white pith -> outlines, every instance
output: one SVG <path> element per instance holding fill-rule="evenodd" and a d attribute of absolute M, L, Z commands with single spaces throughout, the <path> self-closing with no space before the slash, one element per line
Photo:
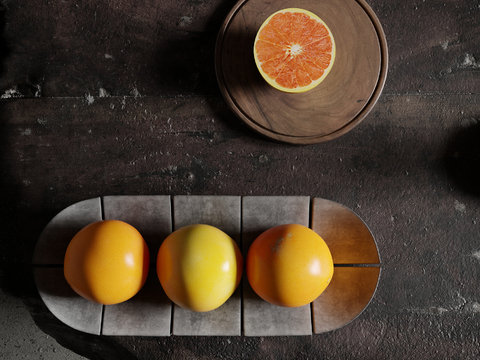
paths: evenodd
<path fill-rule="evenodd" d="M 303 50 L 302 46 L 299 44 L 293 44 L 287 48 L 287 55 L 290 55 L 294 57 L 301 54 Z"/>

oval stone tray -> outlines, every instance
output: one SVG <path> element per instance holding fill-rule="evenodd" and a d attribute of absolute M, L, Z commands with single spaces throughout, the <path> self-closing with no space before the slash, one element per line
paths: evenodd
<path fill-rule="evenodd" d="M 71 327 L 84 332 L 100 335 L 153 336 L 185 335 L 190 336 L 277 336 L 310 335 L 331 331 L 344 326 L 359 316 L 368 305 L 375 293 L 381 270 L 380 260 L 374 238 L 366 225 L 356 214 L 342 205 L 325 199 L 300 196 L 160 196 L 108 196 L 81 201 L 66 208 L 50 221 L 40 235 L 33 255 L 33 270 L 38 291 L 48 309 L 61 321 Z M 262 300 L 253 292 L 245 275 L 241 285 L 227 302 L 217 309 L 206 313 L 197 313 L 185 310 L 173 304 L 164 293 L 156 275 L 155 266 L 156 255 L 163 240 L 173 231 L 181 227 L 197 223 L 203 223 L 218 227 L 237 241 L 245 257 L 251 243 L 260 233 L 273 226 L 288 223 L 298 223 L 310 227 L 324 238 L 331 250 L 335 266 L 332 282 L 322 294 L 311 304 L 297 308 L 285 308 L 272 305 Z M 147 282 L 138 294 L 124 303 L 106 306 L 90 302 L 77 295 L 69 286 L 63 276 L 63 258 L 69 242 L 80 229 L 91 223 L 103 219 L 117 219 L 130 223 L 142 233 L 149 247 L 152 261 Z"/>
<path fill-rule="evenodd" d="M 216 74 L 220 89 L 227 103 L 237 117 L 254 130 L 273 140 L 295 144 L 310 144 L 331 140 L 349 131 L 361 122 L 369 113 L 377 101 L 383 89 L 388 69 L 388 52 L 386 40 L 381 24 L 373 11 L 364 0 L 279 0 L 275 1 L 253 0 L 239 0 L 224 21 L 217 38 L 215 60 Z M 264 81 L 255 65 L 253 53 L 253 45 L 256 34 L 262 23 L 272 14 L 278 10 L 291 7 L 309 10 L 319 16 L 331 30 L 336 44 L 336 57 L 331 72 L 321 84 L 308 92 L 297 94 L 288 94 L 275 89 Z"/>

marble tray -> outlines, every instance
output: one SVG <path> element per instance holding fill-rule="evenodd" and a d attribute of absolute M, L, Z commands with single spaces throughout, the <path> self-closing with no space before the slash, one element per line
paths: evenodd
<path fill-rule="evenodd" d="M 346 325 L 360 315 L 367 306 L 375 293 L 381 270 L 380 260 L 375 241 L 369 229 L 357 215 L 342 205 L 325 199 L 302 196 L 160 196 L 108 196 L 81 201 L 64 209 L 49 222 L 38 239 L 33 258 L 33 268 L 36 285 L 42 299 L 50 311 L 65 324 L 80 331 L 97 335 L 162 336 L 178 335 L 191 336 L 280 336 L 309 335 L 331 331 Z M 196 223 L 210 224 L 226 232 L 238 243 L 245 257 L 251 243 L 263 231 L 278 224 L 297 223 L 310 227 L 322 236 L 329 246 L 335 265 L 334 275 L 331 283 L 324 293 L 311 304 L 298 308 L 285 308 L 272 305 L 259 298 L 250 287 L 245 275 L 241 284 L 232 297 L 218 309 L 205 313 L 198 313 L 187 311 L 173 304 L 164 293 L 156 275 L 155 266 L 156 255 L 163 240 L 173 231 L 186 225 Z M 69 286 L 63 276 L 63 262 L 65 251 L 72 237 L 87 224 L 101 219 L 117 219 L 130 223 L 142 233 L 151 251 L 151 267 L 146 284 L 136 296 L 122 304 L 105 306 L 90 302 L 77 295 Z"/>

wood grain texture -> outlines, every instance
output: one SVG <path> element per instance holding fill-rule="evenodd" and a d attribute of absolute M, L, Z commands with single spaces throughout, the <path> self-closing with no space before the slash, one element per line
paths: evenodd
<path fill-rule="evenodd" d="M 368 305 L 372 299 L 376 290 L 380 274 L 380 267 L 335 267 L 334 274 L 331 282 L 324 292 L 312 303 L 313 317 L 313 328 L 315 334 L 331 331 L 337 329 L 346 325 L 359 316 Z"/>
<path fill-rule="evenodd" d="M 0 188 L 1 318 L 4 322 L 1 353 L 5 358 L 26 357 L 64 360 L 70 358 L 144 360 L 159 359 L 293 359 L 312 357 L 335 359 L 477 359 L 480 343 L 478 305 L 480 206 L 479 137 L 480 105 L 480 34 L 478 2 L 470 0 L 424 1 L 366 0 L 380 20 L 388 41 L 389 67 L 385 87 L 375 107 L 359 126 L 333 141 L 307 146 L 293 146 L 273 142 L 256 134 L 232 113 L 219 90 L 214 69 L 215 38 L 236 0 L 74 1 L 25 0 L 0 2 Z M 378 289 L 368 308 L 355 321 L 329 334 L 298 337 L 129 337 L 87 336 L 57 321 L 41 301 L 33 280 L 31 262 L 38 236 L 52 218 L 68 205 L 107 194 L 116 195 L 310 195 L 331 199 L 350 208 L 364 220 L 375 235 L 383 265 Z"/>
<path fill-rule="evenodd" d="M 285 0 L 272 3 L 261 0 L 242 0 L 237 3 L 221 28 L 217 42 L 216 57 L 217 76 L 223 95 L 235 114 L 249 126 L 263 135 L 276 140 L 297 144 L 303 144 L 327 141 L 343 134 L 358 124 L 372 108 L 376 102 L 385 82 L 388 59 L 385 36 L 375 15 L 365 2 L 352 0 L 346 1 L 330 0 L 321 2 L 308 0 L 297 2 Z M 253 58 L 253 44 L 257 31 L 269 15 L 281 9 L 289 7 L 300 7 L 311 11 L 324 20 L 331 30 L 336 43 L 336 57 L 332 70 L 321 84 L 308 92 L 297 94 L 288 94 L 277 90 L 270 86 L 261 78 Z"/>
<path fill-rule="evenodd" d="M 146 1 L 140 5 L 123 0 L 112 4 L 96 0 L 84 1 L 81 5 L 72 0 L 67 0 L 53 7 L 46 1 L 10 2 L 4 16 L 4 34 L 1 45 L 3 61 L 0 65 L 0 94 L 13 97 L 84 97 L 87 93 L 96 98 L 102 96 L 173 96 L 181 94 L 219 95 L 213 60 L 216 36 L 225 18 L 237 1 L 206 0 L 192 1 L 188 0 L 159 2 Z M 369 0 L 368 4 L 379 18 L 388 40 L 389 58 L 388 80 L 384 88 L 387 93 L 403 94 L 412 93 L 478 93 L 480 89 L 479 55 L 475 50 L 480 46 L 480 31 L 476 14 L 478 4 L 469 0 L 463 0 L 431 3 L 407 1 L 393 4 L 385 0 Z"/>
<path fill-rule="evenodd" d="M 13 89 L 12 97 L 49 97 L 64 96 L 83 97 L 89 95 L 93 97 L 156 95 L 163 96 L 184 94 L 183 87 L 188 84 L 189 94 L 219 94 L 212 60 L 218 28 L 233 4 L 227 1 L 217 0 L 184 1 L 177 4 L 161 1 L 146 1 L 141 4 L 120 0 L 113 3 L 91 0 L 79 4 L 74 1 L 68 0 L 62 3 L 54 4 L 43 1 L 28 3 L 9 3 L 5 16 L 8 24 L 0 58 L 7 58 L 0 68 L 4 72 L 0 80 L 1 94 Z"/>
<path fill-rule="evenodd" d="M 354 213 L 349 209 L 342 205 L 329 200 L 318 198 L 313 198 L 312 221 L 312 229 L 320 235 L 326 242 L 332 254 L 333 260 L 335 264 L 378 264 L 380 260 L 376 244 L 373 236 L 365 223 Z"/>

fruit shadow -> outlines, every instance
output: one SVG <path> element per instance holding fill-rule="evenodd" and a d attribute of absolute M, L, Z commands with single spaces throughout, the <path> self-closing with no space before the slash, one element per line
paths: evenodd
<path fill-rule="evenodd" d="M 210 18 L 201 32 L 189 31 L 176 31 L 169 40 L 163 43 L 158 49 L 155 57 L 153 66 L 156 70 L 158 86 L 163 93 L 178 95 L 203 96 L 208 106 L 217 120 L 228 126 L 228 131 L 216 135 L 218 141 L 227 141 L 234 137 L 252 136 L 251 130 L 240 121 L 230 109 L 222 95 L 218 80 L 217 52 L 216 52 L 219 33 L 227 16 L 237 1 L 225 1 L 218 4 L 217 8 L 213 10 Z M 243 49 L 251 49 L 235 62 L 243 64 L 248 61 L 245 65 L 248 70 L 246 76 L 260 86 L 266 85 L 255 67 L 252 48 L 256 32 L 251 31 L 247 33 L 232 34 L 230 42 L 243 53 Z M 241 75 L 244 71 L 243 67 L 236 71 Z"/>
<path fill-rule="evenodd" d="M 79 225 L 75 220 L 71 222 L 67 220 L 59 221 L 57 217 L 57 221 L 50 222 L 41 234 L 35 250 L 34 261 L 34 271 L 37 288 L 44 294 L 49 297 L 66 299 L 79 297 L 72 289 L 67 282 L 63 273 L 63 261 L 64 255 L 71 240 L 81 229 L 83 225 Z M 135 301 L 143 303 L 163 303 L 165 298 L 158 279 L 156 275 L 156 269 L 155 265 L 157 252 L 161 242 L 165 239 L 169 232 L 163 229 L 160 231 L 155 231 L 145 232 L 142 234 L 147 244 L 149 263 L 147 280 L 145 284 L 137 295 Z M 93 289 L 89 288 L 86 292 L 93 292 Z M 147 252 L 144 252 L 145 260 L 147 259 Z"/>
<path fill-rule="evenodd" d="M 443 165 L 447 175 L 452 184 L 461 191 L 468 195 L 473 196 L 480 197 L 480 121 L 475 121 L 455 132 L 447 144 L 443 158 Z"/>
<path fill-rule="evenodd" d="M 237 96 L 248 99 L 253 102 L 257 101 L 256 94 L 262 94 L 271 92 L 272 90 L 262 77 L 256 66 L 253 53 L 253 49 L 256 33 L 256 29 L 251 28 L 242 30 L 229 29 L 228 34 L 219 34 L 215 55 L 216 75 L 219 89 L 224 97 L 223 103 L 228 110 L 222 114 L 218 113 L 218 115 L 225 123 L 234 124 L 236 131 L 241 131 L 243 136 L 256 137 L 259 139 L 265 139 L 263 136 L 249 128 L 241 119 L 240 114 L 248 118 L 249 117 L 237 104 Z M 236 110 L 239 114 L 234 114 Z"/>

